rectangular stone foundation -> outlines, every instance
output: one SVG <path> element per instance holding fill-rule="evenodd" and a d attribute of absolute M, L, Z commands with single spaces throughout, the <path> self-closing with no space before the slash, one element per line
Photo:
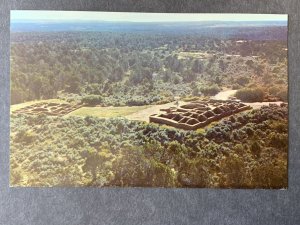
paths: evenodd
<path fill-rule="evenodd" d="M 187 130 L 195 130 L 204 127 L 208 125 L 212 122 L 217 121 L 225 117 L 247 110 L 251 109 L 251 107 L 239 102 L 229 101 L 221 101 L 217 102 L 213 102 L 213 106 L 208 102 L 193 102 L 182 106 L 174 110 L 163 110 L 167 113 L 159 114 L 154 114 L 149 117 L 149 121 L 155 123 L 164 125 L 168 125 L 177 128 Z"/>

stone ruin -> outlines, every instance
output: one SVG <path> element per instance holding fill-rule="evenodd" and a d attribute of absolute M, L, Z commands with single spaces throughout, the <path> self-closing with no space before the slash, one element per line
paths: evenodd
<path fill-rule="evenodd" d="M 28 106 L 25 107 L 15 111 L 12 113 L 19 114 L 39 115 L 44 114 L 42 115 L 57 116 L 63 116 L 81 107 L 81 105 L 74 105 L 66 103 L 51 103 L 41 102 L 43 103 L 38 103 Z"/>
<path fill-rule="evenodd" d="M 155 123 L 168 125 L 173 127 L 182 129 L 187 130 L 194 130 L 205 127 L 212 122 L 217 121 L 223 118 L 246 110 L 251 109 L 251 107 L 244 104 L 238 101 L 228 100 L 227 101 L 217 100 L 210 99 L 206 101 L 196 101 L 177 107 L 179 108 L 173 107 L 166 109 L 160 109 L 165 113 L 151 115 L 149 119 L 150 121 Z"/>

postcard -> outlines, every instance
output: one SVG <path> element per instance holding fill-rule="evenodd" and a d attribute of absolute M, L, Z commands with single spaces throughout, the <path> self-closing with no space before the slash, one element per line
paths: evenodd
<path fill-rule="evenodd" d="M 283 189 L 288 188 L 288 51 L 287 46 L 288 20 L 287 15 L 275 14 L 237 14 L 137 13 L 113 12 L 14 10 L 11 14 L 11 54 L 10 173 L 10 186 L 17 187 L 154 187 L 179 188 L 244 188 Z"/>

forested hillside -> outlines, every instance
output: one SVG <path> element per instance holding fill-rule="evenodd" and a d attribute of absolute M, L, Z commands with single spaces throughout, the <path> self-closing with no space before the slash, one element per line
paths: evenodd
<path fill-rule="evenodd" d="M 56 186 L 187 187 L 256 188 L 287 188 L 288 122 L 288 89 L 287 28 L 285 23 L 271 21 L 265 24 L 260 22 L 250 23 L 227 22 L 222 25 L 213 23 L 134 24 L 85 24 L 73 23 L 49 24 L 39 23 L 36 27 L 29 23 L 13 23 L 11 37 L 11 126 L 10 185 L 15 186 Z M 173 124 L 190 123 L 187 130 L 171 125 L 171 119 Z M 156 123 L 148 119 L 154 115 L 166 123 Z M 193 124 L 206 122 L 194 129 Z M 221 99 L 216 98 L 219 92 Z"/>
<path fill-rule="evenodd" d="M 11 94 L 12 104 L 38 99 L 61 98 L 71 101 L 81 101 L 90 95 L 95 98 L 103 105 L 142 105 L 172 101 L 174 96 L 185 96 L 212 95 L 224 87 L 236 89 L 254 86 L 267 86 L 273 94 L 279 96 L 282 100 L 286 100 L 286 93 L 280 93 L 287 84 L 287 51 L 286 41 L 277 40 L 263 40 L 215 39 L 209 39 L 195 35 L 188 35 L 152 34 L 140 32 L 127 33 L 119 32 L 59 32 L 55 33 L 12 33 L 11 58 Z"/>
<path fill-rule="evenodd" d="M 280 188 L 287 187 L 287 153 L 288 149 L 287 128 L 287 107 L 266 107 L 226 119 L 205 130 L 187 131 L 119 118 L 109 119 L 99 119 L 91 117 L 80 118 L 74 117 L 65 118 L 41 116 L 13 116 L 11 126 L 11 184 L 25 186 L 136 186 L 169 187 L 215 187 L 248 188 Z"/>

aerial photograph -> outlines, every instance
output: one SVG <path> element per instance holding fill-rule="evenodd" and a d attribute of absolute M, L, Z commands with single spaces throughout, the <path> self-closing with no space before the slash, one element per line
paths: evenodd
<path fill-rule="evenodd" d="M 10 187 L 135 187 L 200 188 L 287 189 L 288 183 L 288 16 L 283 14 L 200 14 L 73 11 L 12 10 L 11 14 L 10 35 L 10 87 L 11 91 L 10 120 Z"/>

